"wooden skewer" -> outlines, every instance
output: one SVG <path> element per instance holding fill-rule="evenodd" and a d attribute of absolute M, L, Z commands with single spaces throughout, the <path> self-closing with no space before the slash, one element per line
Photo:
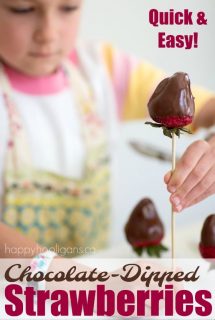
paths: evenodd
<path fill-rule="evenodd" d="M 172 261 L 175 257 L 175 213 L 172 205 L 171 222 L 171 251 Z M 172 138 L 172 173 L 174 172 L 176 165 L 176 135 L 173 131 Z"/>

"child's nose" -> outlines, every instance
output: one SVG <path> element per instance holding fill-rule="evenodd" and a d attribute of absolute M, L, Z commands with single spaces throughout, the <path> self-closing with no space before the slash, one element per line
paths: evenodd
<path fill-rule="evenodd" d="M 45 15 L 40 18 L 37 26 L 34 33 L 34 40 L 39 43 L 47 43 L 55 41 L 56 38 L 58 33 L 57 20 L 55 16 L 50 14 L 49 15 Z"/>

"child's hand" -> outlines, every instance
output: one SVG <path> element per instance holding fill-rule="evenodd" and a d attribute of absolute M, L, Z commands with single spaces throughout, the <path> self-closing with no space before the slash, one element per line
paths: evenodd
<path fill-rule="evenodd" d="M 173 205 L 174 211 L 178 212 L 203 200 L 209 196 L 215 193 L 215 139 L 214 137 L 207 142 L 202 140 L 197 141 L 191 144 L 187 149 L 184 154 L 178 162 L 175 170 L 172 175 L 170 171 L 165 175 L 164 180 L 167 185 L 167 190 L 171 193 L 170 200 Z"/>

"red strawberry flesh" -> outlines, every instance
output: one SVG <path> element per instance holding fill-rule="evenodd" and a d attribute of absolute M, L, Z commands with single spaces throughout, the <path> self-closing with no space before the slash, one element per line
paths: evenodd
<path fill-rule="evenodd" d="M 156 246 L 160 244 L 162 239 L 163 239 L 163 234 L 162 236 L 153 241 L 138 241 L 134 243 L 133 242 L 133 247 L 142 248 L 148 247 L 151 246 Z"/>
<path fill-rule="evenodd" d="M 201 244 L 199 244 L 199 249 L 202 257 L 206 259 L 215 259 L 215 247 L 208 247 Z"/>
<path fill-rule="evenodd" d="M 215 214 L 212 214 L 208 216 L 204 222 L 201 233 L 201 238 L 200 242 L 199 247 L 200 252 L 203 258 L 210 259 L 214 258 L 215 260 Z"/>
<path fill-rule="evenodd" d="M 176 116 L 168 116 L 166 117 L 154 117 L 154 121 L 158 123 L 163 124 L 165 127 L 170 128 L 181 128 L 188 125 L 192 123 L 193 118 L 190 116 L 180 116 L 182 117 Z"/>

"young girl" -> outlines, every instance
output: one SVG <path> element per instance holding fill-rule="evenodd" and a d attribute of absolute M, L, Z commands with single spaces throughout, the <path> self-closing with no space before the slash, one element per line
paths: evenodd
<path fill-rule="evenodd" d="M 146 108 L 147 102 L 155 86 L 164 77 L 163 73 L 145 62 L 139 62 L 121 53 L 107 44 L 97 46 L 76 43 L 82 3 L 80 0 L 0 0 L 0 112 L 1 124 L 0 129 L 1 215 L 1 243 L 22 245 L 28 241 L 10 230 L 5 224 L 17 229 L 35 241 L 47 247 L 57 246 L 67 248 L 77 248 L 69 254 L 85 253 L 88 247 L 97 249 L 105 246 L 108 238 L 110 203 L 110 184 L 112 149 L 117 136 L 117 119 L 129 120 L 146 116 Z M 213 96 L 202 89 L 194 89 L 197 110 L 204 106 L 211 109 Z M 29 245 L 35 248 L 35 243 L 31 241 Z M 192 171 L 192 157 L 189 165 Z"/>

